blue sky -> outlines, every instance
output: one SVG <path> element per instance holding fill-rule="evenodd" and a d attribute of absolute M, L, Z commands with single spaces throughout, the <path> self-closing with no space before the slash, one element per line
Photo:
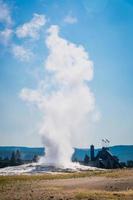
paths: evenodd
<path fill-rule="evenodd" d="M 40 112 L 34 106 L 25 104 L 19 96 L 21 89 L 25 87 L 34 88 L 41 77 L 45 76 L 44 67 L 44 62 L 48 54 L 48 51 L 45 45 L 45 39 L 47 35 L 47 29 L 54 24 L 59 26 L 60 30 L 60 35 L 64 38 L 78 45 L 83 45 L 94 64 L 94 78 L 89 84 L 95 96 L 97 108 L 101 114 L 100 120 L 96 123 L 88 137 L 88 145 L 93 143 L 97 146 L 101 145 L 101 138 L 107 138 L 111 141 L 111 145 L 122 144 L 132 144 L 133 138 L 133 80 L 132 76 L 133 72 L 133 0 L 78 0 L 21 0 L 6 1 L 0 1 L 0 9 L 4 12 L 2 16 L 0 14 L 0 104 L 0 145 L 42 146 L 41 140 L 38 134 L 38 125 L 42 117 Z M 41 23 L 35 31 L 35 35 L 24 35 L 17 30 L 25 24 L 31 22 L 35 15 L 40 16 Z"/>

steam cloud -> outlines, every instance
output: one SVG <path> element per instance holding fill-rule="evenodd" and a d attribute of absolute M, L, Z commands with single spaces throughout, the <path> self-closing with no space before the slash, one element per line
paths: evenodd
<path fill-rule="evenodd" d="M 39 87 L 35 90 L 23 88 L 20 95 L 22 99 L 36 104 L 38 107 L 44 114 L 40 131 L 42 138 L 43 143 L 46 150 L 46 155 L 43 162 L 54 165 L 63 166 L 68 166 L 71 162 L 71 157 L 73 152 L 74 138 L 79 134 L 82 141 L 82 135 L 88 131 L 87 127 L 88 121 L 95 111 L 95 99 L 93 94 L 90 90 L 88 86 L 88 81 L 92 80 L 93 76 L 93 64 L 83 46 L 79 46 L 72 43 L 64 39 L 59 36 L 59 26 L 52 25 L 48 31 L 48 35 L 46 39 L 46 45 L 49 50 L 49 54 L 46 60 L 45 65 L 45 75 L 44 80 L 40 81 Z"/>

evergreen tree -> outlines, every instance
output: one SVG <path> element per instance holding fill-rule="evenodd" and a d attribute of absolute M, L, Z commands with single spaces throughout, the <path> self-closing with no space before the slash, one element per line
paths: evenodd
<path fill-rule="evenodd" d="M 33 162 L 37 162 L 39 158 L 38 157 L 37 155 L 34 155 L 33 160 Z"/>
<path fill-rule="evenodd" d="M 16 161 L 15 152 L 13 150 L 10 161 L 11 163 L 11 165 L 16 165 Z"/>
<path fill-rule="evenodd" d="M 21 158 L 21 154 L 19 150 L 17 150 L 15 154 L 15 157 L 17 164 L 21 164 L 22 162 Z"/>

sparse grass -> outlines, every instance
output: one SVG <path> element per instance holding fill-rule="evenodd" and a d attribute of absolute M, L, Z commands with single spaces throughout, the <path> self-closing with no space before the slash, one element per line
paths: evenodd
<path fill-rule="evenodd" d="M 132 175 L 133 171 L 133 170 L 125 169 L 116 169 L 118 170 L 114 170 L 96 171 L 87 171 L 66 173 L 50 174 L 46 174 L 28 175 L 23 175 L 5 176 L 0 176 L 0 185 L 1 185 L 13 182 L 18 182 L 25 181 L 29 182 L 33 181 L 46 180 L 63 179 L 75 178 L 79 178 L 95 176 L 101 176 L 111 178 L 117 178 L 126 177 Z"/>
<path fill-rule="evenodd" d="M 106 172 L 100 171 L 86 171 L 82 172 L 78 172 L 68 173 L 48 174 L 47 173 L 34 175 L 22 175 L 6 176 L 0 176 L 0 185 L 6 183 L 14 182 L 19 181 L 19 182 L 24 181 L 30 181 L 28 182 L 32 181 L 47 180 L 61 179 L 78 178 L 85 177 L 96 176 L 100 175 Z"/>
<path fill-rule="evenodd" d="M 39 200 L 41 199 L 50 200 L 50 199 L 57 200 L 61 199 L 64 200 L 72 199 L 70 200 L 107 200 L 133 200 L 133 192 L 131 184 L 131 178 L 128 186 L 128 177 L 133 178 L 133 170 L 125 169 L 119 169 L 117 170 L 93 171 L 76 172 L 70 173 L 47 174 L 29 175 L 4 176 L 0 176 L 0 200 L 7 200 L 11 199 L 12 200 L 16 199 L 27 200 Z M 101 180 L 101 184 L 99 181 L 99 187 L 96 191 L 95 184 L 94 184 L 93 188 L 86 185 L 88 179 L 79 179 L 85 177 L 91 177 L 90 184 L 96 183 L 97 179 L 92 177 L 106 177 L 101 179 L 101 178 L 97 180 Z M 117 184 L 117 188 L 116 186 L 110 189 L 113 184 Z M 71 179 L 67 181 L 65 180 L 57 180 L 60 179 Z M 123 183 L 126 186 L 121 187 Z M 104 187 L 102 182 L 105 181 Z M 71 180 L 72 177 L 75 180 Z M 48 181 L 56 179 L 54 181 Z M 67 183 L 66 185 L 61 183 Z M 76 183 L 76 186 L 72 185 Z"/>
<path fill-rule="evenodd" d="M 133 172 L 133 169 L 129 169 L 125 168 L 126 169 L 118 169 L 110 170 L 104 171 L 106 172 L 101 174 L 101 175 L 106 177 L 113 178 L 115 178 L 128 177 L 132 176 Z"/>
<path fill-rule="evenodd" d="M 132 200 L 133 198 L 133 190 L 117 192 L 116 191 L 114 192 L 104 191 L 98 190 L 100 191 L 96 191 L 92 190 L 94 191 L 84 191 L 83 193 L 83 191 L 76 194 L 75 197 L 75 198 L 79 200 L 83 199 L 92 200 Z"/>

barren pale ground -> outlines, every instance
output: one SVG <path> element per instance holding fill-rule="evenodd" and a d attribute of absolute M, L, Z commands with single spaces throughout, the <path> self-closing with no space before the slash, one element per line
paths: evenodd
<path fill-rule="evenodd" d="M 69 199 L 73 200 L 77 199 L 92 200 L 133 200 L 133 169 L 121 169 L 123 170 L 118 170 L 96 171 L 76 172 L 72 173 L 52 174 L 28 175 L 6 176 L 0 176 L 0 200 L 30 200 L 30 199 L 37 200 L 51 200 L 49 199 L 58 200 L 69 200 Z"/>

